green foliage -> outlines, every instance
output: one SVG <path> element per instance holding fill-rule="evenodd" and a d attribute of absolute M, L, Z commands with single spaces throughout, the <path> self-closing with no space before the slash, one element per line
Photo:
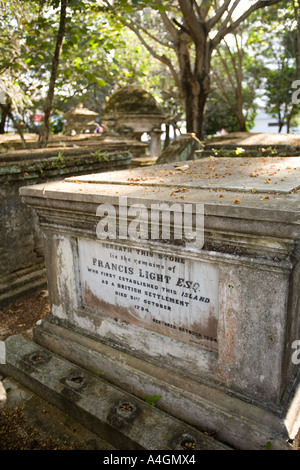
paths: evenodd
<path fill-rule="evenodd" d="M 114 2 L 116 7 L 121 8 L 124 12 L 128 13 L 132 13 L 138 9 L 151 8 L 158 11 L 168 11 L 168 5 L 166 4 L 171 2 L 156 1 L 150 0 L 117 0 Z"/>
<path fill-rule="evenodd" d="M 151 396 L 147 395 L 145 395 L 145 401 L 150 405 L 155 407 L 156 406 L 156 402 L 162 398 L 162 396 L 158 395 Z"/>
<path fill-rule="evenodd" d="M 253 50 L 251 36 L 248 30 L 248 25 L 243 25 L 236 31 L 230 35 L 222 42 L 213 56 L 212 63 L 212 80 L 215 87 L 215 94 L 225 107 L 232 117 L 232 124 L 235 131 L 249 131 L 253 126 L 256 115 L 258 91 L 262 83 L 263 78 L 262 73 L 262 62 L 257 57 Z"/>
<path fill-rule="evenodd" d="M 65 159 L 63 157 L 63 153 L 61 152 L 59 152 L 57 157 L 54 159 L 53 160 L 51 166 L 53 168 L 57 168 L 59 169 L 65 165 Z"/>
<path fill-rule="evenodd" d="M 95 161 L 100 162 L 105 162 L 109 161 L 109 159 L 106 153 L 99 150 L 96 150 L 92 155 Z"/>
<path fill-rule="evenodd" d="M 240 124 L 238 120 L 236 115 L 227 101 L 223 99 L 219 93 L 214 92 L 209 96 L 207 106 L 207 110 L 205 116 L 204 128 L 206 136 L 210 136 L 215 134 L 219 131 L 224 128 L 228 132 L 236 132 L 240 131 Z M 253 102 L 253 108 L 249 111 L 246 122 L 246 128 L 249 132 L 254 124 L 255 117 L 256 111 L 256 106 Z M 234 96 L 232 99 L 234 100 Z"/>
<path fill-rule="evenodd" d="M 264 79 L 264 94 L 261 98 L 265 101 L 266 111 L 274 117 L 278 123 L 278 131 L 280 132 L 284 124 L 287 124 L 288 130 L 296 124 L 296 119 L 300 112 L 300 106 L 292 102 L 292 95 L 294 91 L 292 87 L 293 82 L 298 78 L 297 65 L 299 59 L 299 49 L 297 46 L 297 39 L 298 33 L 295 19 L 294 2 L 284 0 L 276 7 L 275 6 L 264 10 L 260 16 L 254 16 L 251 31 L 251 37 L 254 44 L 260 39 L 260 43 L 259 48 L 256 44 L 256 54 L 261 57 L 263 63 L 262 72 Z"/>
<path fill-rule="evenodd" d="M 56 116 L 54 120 L 54 117 L 50 122 L 50 132 L 53 134 L 57 134 L 62 132 L 63 130 L 64 124 L 64 120 L 62 116 Z"/>
<path fill-rule="evenodd" d="M 55 39 L 58 26 L 60 1 L 44 0 L 39 2 L 27 1 L 22 5 L 18 2 L 8 2 L 3 14 L 0 18 L 0 72 L 5 71 L 9 81 L 17 86 L 24 96 L 31 97 L 31 117 L 35 114 L 37 109 L 43 109 L 44 101 L 47 91 L 55 44 Z M 117 48 L 120 37 L 118 25 L 115 29 L 103 15 L 99 15 L 98 8 L 96 0 L 72 0 L 68 2 L 66 30 L 56 84 L 56 92 L 54 108 L 64 111 L 69 108 L 64 105 L 71 97 L 71 106 L 75 105 L 82 100 L 83 94 L 88 93 L 94 96 L 90 100 L 96 108 L 104 104 L 106 92 L 101 91 L 109 82 L 111 74 L 109 69 L 111 61 L 109 54 Z M 61 122 L 52 124 L 52 132 L 61 131 Z M 95 100 L 96 94 L 100 97 Z"/>
<path fill-rule="evenodd" d="M 135 35 L 111 14 L 105 1 L 90 0 L 69 0 L 66 29 L 56 84 L 54 111 L 61 114 L 81 102 L 88 108 L 101 113 L 109 96 L 121 86 L 139 85 L 157 98 L 167 117 L 167 122 L 175 125 L 184 113 L 182 97 L 178 85 L 166 64 L 156 60 Z M 213 60 L 224 87 L 222 91 L 213 80 L 214 90 L 209 99 L 205 122 L 205 132 L 212 135 L 223 127 L 230 132 L 239 130 L 241 117 L 236 114 L 237 90 L 241 87 L 242 108 L 246 121 L 246 129 L 251 131 L 256 111 L 255 99 L 262 81 L 266 91 L 264 96 L 270 112 L 277 117 L 279 109 L 283 120 L 295 118 L 300 108 L 290 108 L 292 88 L 291 83 L 295 77 L 297 52 L 296 47 L 296 30 L 293 6 L 294 1 L 283 0 L 277 5 L 261 9 L 252 15 L 244 30 L 238 29 L 238 37 L 245 39 L 238 51 L 233 42 L 229 48 L 223 43 L 219 50 L 226 64 L 228 74 L 219 58 L 215 55 Z M 27 109 L 26 118 L 29 127 L 32 115 L 43 108 L 49 79 L 59 18 L 60 0 L 0 1 L 2 8 L 0 19 L 0 73 L 10 85 L 11 94 L 18 110 Z M 115 0 L 112 4 L 125 23 L 131 21 L 145 29 L 139 29 L 144 39 L 150 42 L 159 57 L 166 57 L 178 73 L 178 62 L 171 36 L 161 18 L 161 13 L 166 12 L 183 24 L 183 16 L 176 0 Z M 62 132 L 62 118 L 51 124 L 51 133 Z M 243 78 L 238 83 L 235 79 L 236 70 L 241 59 Z M 189 43 L 191 61 L 195 60 L 195 47 Z"/>
<path fill-rule="evenodd" d="M 268 112 L 279 119 L 283 123 L 286 119 L 289 113 L 291 113 L 293 118 L 299 111 L 299 106 L 295 106 L 292 101 L 292 95 L 294 91 L 292 87 L 292 84 L 295 79 L 295 66 L 293 67 L 289 66 L 288 61 L 283 60 L 278 64 L 278 68 L 274 70 L 270 69 L 266 70 L 266 87 L 265 85 Z"/>

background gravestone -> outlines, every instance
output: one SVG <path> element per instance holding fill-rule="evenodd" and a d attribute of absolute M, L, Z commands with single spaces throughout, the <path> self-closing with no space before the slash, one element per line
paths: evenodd
<path fill-rule="evenodd" d="M 197 137 L 193 134 L 183 134 L 174 140 L 162 153 L 157 160 L 155 164 L 164 164 L 168 163 L 199 159 L 202 151 L 204 147 Z"/>
<path fill-rule="evenodd" d="M 114 135 L 132 137 L 140 141 L 143 134 L 146 133 L 150 136 L 150 156 L 158 156 L 161 152 L 161 124 L 164 122 L 165 118 L 158 104 L 152 95 L 139 87 L 129 86 L 121 89 L 111 96 L 106 106 L 102 119 L 104 127 L 104 136 L 106 133 Z"/>
<path fill-rule="evenodd" d="M 99 117 L 99 114 L 83 107 L 83 105 L 81 102 L 76 108 L 69 111 L 64 114 L 64 118 L 66 119 L 65 128 L 65 133 L 68 135 L 72 135 L 73 133 L 82 134 L 86 132 L 94 133 L 98 125 L 95 118 Z"/>

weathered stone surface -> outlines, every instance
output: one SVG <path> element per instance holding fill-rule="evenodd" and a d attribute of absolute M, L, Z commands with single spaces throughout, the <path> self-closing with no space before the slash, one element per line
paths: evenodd
<path fill-rule="evenodd" d="M 5 370 L 30 389 L 75 418 L 88 429 L 103 438 L 116 448 L 120 450 L 185 450 L 181 444 L 188 435 L 192 441 L 196 450 L 230 450 L 230 448 L 204 433 L 173 417 L 115 386 L 77 366 L 26 340 L 21 336 L 14 336 L 6 339 L 7 351 L 7 362 Z"/>
<path fill-rule="evenodd" d="M 172 389 L 167 407 L 181 416 L 189 401 L 192 407 L 188 419 L 198 426 L 209 423 L 210 430 L 217 432 L 225 425 L 217 411 L 226 397 L 234 398 L 231 404 L 240 416 L 252 415 L 251 433 L 256 446 L 260 435 L 267 436 L 267 432 L 261 430 L 258 417 L 265 412 L 271 429 L 285 438 L 295 438 L 299 414 L 299 408 L 290 422 L 287 418 L 299 378 L 299 369 L 293 359 L 295 341 L 299 339 L 300 316 L 299 303 L 299 245 L 300 235 L 299 200 L 299 162 L 296 158 L 244 159 L 208 159 L 163 165 L 150 168 L 70 178 L 47 185 L 20 189 L 24 200 L 37 210 L 43 235 L 52 315 L 35 330 L 38 341 L 62 355 L 70 354 L 75 363 L 87 343 L 84 364 L 87 368 L 95 352 L 107 347 L 147 364 L 162 368 L 161 377 L 177 377 L 176 390 Z M 148 211 L 154 203 L 176 203 L 178 212 L 187 204 L 204 205 L 204 242 L 202 246 L 189 245 L 184 237 L 178 241 L 147 238 L 136 240 L 124 237 L 122 230 L 115 239 L 97 240 L 98 209 L 101 204 L 111 204 L 118 218 L 119 228 L 124 222 L 127 230 L 133 220 L 120 205 L 120 197 L 126 198 L 126 209 L 136 202 Z M 140 393 L 139 383 L 157 384 L 159 380 L 151 370 L 146 378 L 140 370 L 117 379 L 125 359 L 117 354 L 118 358 L 113 368 L 111 380 L 120 380 L 125 388 Z M 236 412 L 227 407 L 231 429 L 229 439 L 237 445 L 244 423 L 235 421 Z M 198 399 L 212 397 L 202 409 L 184 387 L 185 380 L 199 392 Z M 74 342 L 67 339 L 70 330 L 75 333 Z M 68 354 L 66 344 L 72 345 Z M 171 222 L 173 232 L 177 226 Z M 66 341 L 58 340 L 60 334 Z"/>
<path fill-rule="evenodd" d="M 229 443 L 237 449 L 250 450 L 264 449 L 267 442 L 272 442 L 272 449 L 292 449 L 287 442 L 291 435 L 296 436 L 295 428 L 299 425 L 297 402 L 294 408 L 293 419 L 288 420 L 286 416 L 279 417 L 266 410 L 232 396 L 223 392 L 216 387 L 212 387 L 196 378 L 189 378 L 182 372 L 169 370 L 153 361 L 145 360 L 145 356 L 137 357 L 133 351 L 129 354 L 115 347 L 114 343 L 109 345 L 87 336 L 82 335 L 81 331 L 74 331 L 58 325 L 56 321 L 45 321 L 35 329 L 35 342 L 52 351 L 59 351 L 61 356 L 94 374 L 101 372 L 101 378 L 144 400 L 145 392 L 150 396 L 158 395 L 162 397 L 157 403 L 157 408 L 161 409 L 170 415 L 175 416 L 183 421 L 212 433 L 219 441 Z"/>
<path fill-rule="evenodd" d="M 1 442 L 1 450 L 14 448 L 15 449 L 22 450 L 42 448 L 48 450 L 52 449 L 57 450 L 83 450 L 106 451 L 115 451 L 115 448 L 96 434 L 90 431 L 62 409 L 60 409 L 42 398 L 31 390 L 10 377 L 6 377 L 3 381 L 3 385 L 7 392 L 7 400 L 5 406 L 5 410 L 11 418 L 12 425 L 8 424 L 8 430 Z M 17 426 L 16 419 L 16 414 L 19 419 L 17 433 L 14 426 Z M 7 433 L 10 437 L 7 439 Z"/>
<path fill-rule="evenodd" d="M 149 150 L 150 156 L 159 156 L 161 152 L 161 124 L 164 122 L 165 118 L 158 104 L 152 95 L 139 87 L 133 86 L 128 86 L 122 88 L 111 96 L 106 106 L 102 119 L 104 126 L 104 135 L 115 135 L 132 137 L 139 140 L 144 133 L 148 134 L 151 140 Z"/>

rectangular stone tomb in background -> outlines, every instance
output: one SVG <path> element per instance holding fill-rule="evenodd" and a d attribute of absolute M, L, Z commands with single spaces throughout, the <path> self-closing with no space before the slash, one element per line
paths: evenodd
<path fill-rule="evenodd" d="M 80 275 L 82 290 L 82 300 L 84 305 L 125 322 L 146 328 L 186 342 L 190 342 L 199 346 L 214 350 L 217 342 L 218 312 L 218 268 L 212 264 L 182 257 L 163 254 L 148 250 L 98 241 L 78 240 Z"/>

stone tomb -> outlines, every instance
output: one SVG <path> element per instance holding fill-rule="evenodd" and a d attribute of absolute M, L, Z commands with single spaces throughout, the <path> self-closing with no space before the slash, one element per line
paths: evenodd
<path fill-rule="evenodd" d="M 45 257 L 52 313 L 33 329 L 35 342 L 95 374 L 100 370 L 106 380 L 142 398 L 146 395 L 162 395 L 159 405 L 161 409 L 192 425 L 213 432 L 217 438 L 239 448 L 263 448 L 270 441 L 274 449 L 285 448 L 289 439 L 296 439 L 299 428 L 299 347 L 300 331 L 299 277 L 300 199 L 299 195 L 300 165 L 298 158 L 211 158 L 146 168 L 67 178 L 63 181 L 21 188 L 22 199 L 36 210 L 43 234 Z M 187 207 L 204 209 L 192 217 L 194 229 L 200 219 L 204 222 L 204 238 L 198 243 L 192 242 L 184 231 L 181 239 L 174 236 L 179 212 Z M 153 205 L 164 203 L 173 209 L 170 238 L 150 238 L 153 220 L 146 217 Z M 140 238 L 127 236 L 137 221 L 130 211 L 133 204 L 139 204 L 145 216 L 139 220 Z M 99 239 L 103 220 L 108 221 L 110 239 Z"/>

